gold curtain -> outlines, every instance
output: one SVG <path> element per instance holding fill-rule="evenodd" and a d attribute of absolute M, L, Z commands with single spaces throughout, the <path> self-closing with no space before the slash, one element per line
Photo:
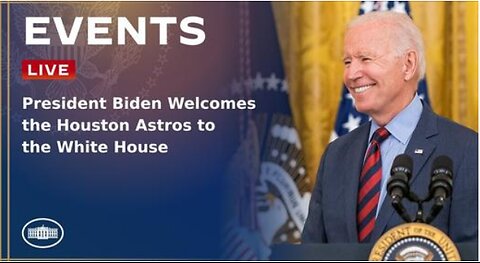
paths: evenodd
<path fill-rule="evenodd" d="M 412 17 L 423 33 L 426 48 L 427 70 L 427 82 L 433 109 L 439 114 L 478 131 L 478 59 L 477 49 L 478 41 L 478 23 L 477 2 L 411 2 L 411 9 Z"/>
<path fill-rule="evenodd" d="M 275 2 L 273 6 L 286 74 L 289 85 L 290 102 L 294 120 L 302 142 L 308 174 L 314 182 L 320 158 L 332 132 L 341 95 L 343 67 L 341 59 L 343 54 L 343 36 L 346 25 L 359 12 L 360 2 Z M 478 32 L 477 23 L 478 19 L 477 2 L 410 2 L 412 18 L 423 33 L 426 48 L 427 70 L 427 82 L 432 108 L 439 114 L 478 131 L 478 74 L 477 48 Z"/>

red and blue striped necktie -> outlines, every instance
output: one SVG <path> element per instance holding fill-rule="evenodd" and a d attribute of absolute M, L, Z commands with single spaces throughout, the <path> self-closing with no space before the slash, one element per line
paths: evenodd
<path fill-rule="evenodd" d="M 382 166 L 380 150 L 380 145 L 390 134 L 386 128 L 382 127 L 375 131 L 371 140 L 365 159 L 360 178 L 358 198 L 357 199 L 357 218 L 358 238 L 360 242 L 368 242 L 375 225 L 376 214 L 377 206 L 379 201 L 382 173 Z"/>

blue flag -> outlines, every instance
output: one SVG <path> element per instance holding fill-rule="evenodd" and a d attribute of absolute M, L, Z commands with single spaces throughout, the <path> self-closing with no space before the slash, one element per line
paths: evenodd
<path fill-rule="evenodd" d="M 241 132 L 240 145 L 232 160 L 228 175 L 230 185 L 226 188 L 229 192 L 231 214 L 229 222 L 224 234 L 224 259 L 256 260 L 268 259 L 271 244 L 286 242 L 299 242 L 306 217 L 310 198 L 309 186 L 310 182 L 307 176 L 299 137 L 293 123 L 288 97 L 288 87 L 283 68 L 282 58 L 271 5 L 269 2 L 241 2 L 239 6 L 240 41 L 239 45 L 240 77 L 232 84 L 232 91 L 241 98 L 255 99 L 257 107 L 253 112 L 249 112 L 240 117 Z"/>
<path fill-rule="evenodd" d="M 341 136 L 355 129 L 362 124 L 368 121 L 369 117 L 365 114 L 356 111 L 353 98 L 346 88 L 345 85 L 342 90 L 342 95 L 333 132 L 330 139 L 332 141 Z M 408 1 L 362 1 L 359 12 L 360 15 L 370 12 L 379 11 L 387 11 L 387 10 L 409 14 L 410 17 L 410 6 Z M 429 100 L 427 88 L 426 77 L 419 82 L 418 90 L 417 92 L 420 98 L 429 104 Z"/>

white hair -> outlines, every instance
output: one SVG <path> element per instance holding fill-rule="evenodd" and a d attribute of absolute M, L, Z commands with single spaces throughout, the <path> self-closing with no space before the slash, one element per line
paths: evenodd
<path fill-rule="evenodd" d="M 418 80 L 423 79 L 425 75 L 426 67 L 423 38 L 421 33 L 417 26 L 413 22 L 411 18 L 407 14 L 390 11 L 377 11 L 375 12 L 370 12 L 355 18 L 347 25 L 347 31 L 351 28 L 371 22 L 384 22 L 393 26 L 391 33 L 395 35 L 395 42 L 397 55 L 402 55 L 409 49 L 413 49 L 416 51 L 418 60 Z"/>

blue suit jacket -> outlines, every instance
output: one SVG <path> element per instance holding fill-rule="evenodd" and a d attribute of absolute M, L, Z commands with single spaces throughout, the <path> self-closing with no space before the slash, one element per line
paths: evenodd
<path fill-rule="evenodd" d="M 431 177 L 431 169 L 433 160 L 440 155 L 449 156 L 453 162 L 453 186 L 452 195 L 434 221 L 432 225 L 447 233 L 454 242 L 478 241 L 478 213 L 477 209 L 478 191 L 478 133 L 439 116 L 432 112 L 428 106 L 424 105 L 420 120 L 405 151 L 413 160 L 414 165 L 410 188 L 422 198 L 428 194 L 428 188 Z M 366 123 L 348 134 L 341 137 L 329 144 L 323 155 L 319 169 L 309 208 L 309 213 L 304 228 L 302 238 L 305 243 L 316 242 L 327 243 L 342 242 L 358 242 L 356 220 L 356 203 L 358 190 L 359 178 L 367 145 L 370 123 Z M 391 198 L 387 194 L 377 218 L 371 241 L 375 241 L 384 233 L 390 229 L 404 222 L 394 210 L 391 204 Z M 415 214 L 418 206 L 404 199 L 403 203 L 412 218 Z M 432 204 L 432 200 L 424 206 L 424 211 L 428 215 Z M 423 149 L 423 154 L 414 154 L 415 149 Z"/>

